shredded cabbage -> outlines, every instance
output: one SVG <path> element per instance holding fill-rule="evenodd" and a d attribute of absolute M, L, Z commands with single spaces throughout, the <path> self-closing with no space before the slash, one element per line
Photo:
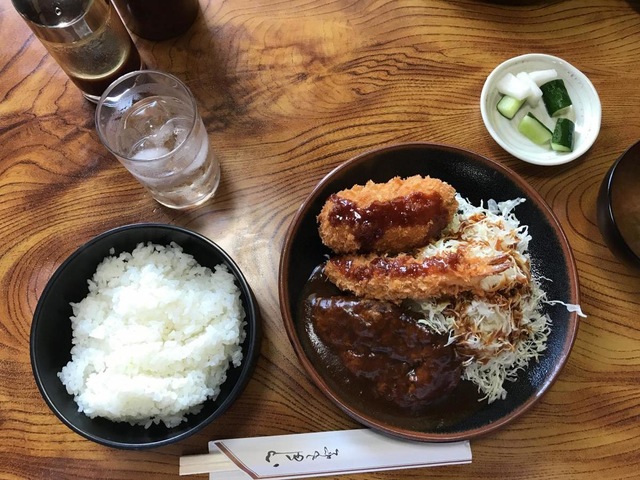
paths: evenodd
<path fill-rule="evenodd" d="M 457 351 L 463 358 L 463 379 L 473 382 L 481 395 L 480 400 L 485 400 L 489 403 L 506 397 L 505 381 L 516 381 L 518 372 L 526 367 L 531 360 L 537 360 L 546 347 L 551 321 L 542 311 L 542 303 L 549 303 L 537 279 L 531 275 L 528 247 L 531 238 L 526 225 L 521 225 L 513 210 L 526 200 L 519 198 L 503 202 L 489 200 L 486 205 L 475 206 L 457 194 L 459 210 L 440 240 L 424 249 L 425 255 L 441 251 L 458 249 L 462 246 L 476 249 L 476 253 L 495 256 L 496 251 L 506 254 L 512 258 L 512 266 L 504 272 L 488 278 L 483 286 L 484 294 L 470 293 L 453 297 L 433 298 L 411 303 L 411 308 L 420 312 L 425 317 L 420 322 L 439 334 L 449 334 L 449 343 L 455 342 Z"/>

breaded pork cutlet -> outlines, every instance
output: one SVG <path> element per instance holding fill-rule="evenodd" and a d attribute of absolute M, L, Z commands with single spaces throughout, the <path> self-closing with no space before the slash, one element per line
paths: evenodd
<path fill-rule="evenodd" d="M 455 248 L 428 255 L 411 255 L 402 253 L 394 256 L 373 254 L 361 255 L 345 255 L 329 258 L 324 267 L 324 274 L 340 289 L 365 298 L 390 301 L 397 303 L 407 299 L 418 300 L 447 295 L 456 295 L 462 292 L 470 292 L 482 296 L 500 290 L 508 290 L 529 282 L 529 275 L 511 254 L 489 249 L 486 245 L 468 244 L 459 243 Z"/>
<path fill-rule="evenodd" d="M 408 251 L 425 245 L 438 236 L 450 222 L 458 207 L 454 188 L 441 180 L 417 175 L 403 179 L 396 177 L 385 183 L 367 182 L 364 186 L 358 185 L 331 195 L 323 207 L 318 217 L 319 231 L 322 242 L 336 253 L 357 253 L 380 252 L 394 253 Z"/>

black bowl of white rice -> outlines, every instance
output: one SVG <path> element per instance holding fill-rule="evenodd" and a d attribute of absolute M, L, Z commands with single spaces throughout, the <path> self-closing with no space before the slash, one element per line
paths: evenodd
<path fill-rule="evenodd" d="M 235 262 L 216 244 L 198 233 L 176 226 L 160 224 L 133 224 L 109 230 L 81 246 L 62 263 L 45 286 L 34 313 L 30 340 L 32 368 L 36 383 L 45 401 L 62 422 L 85 438 L 113 448 L 140 449 L 159 447 L 182 440 L 204 428 L 225 412 L 240 395 L 251 377 L 259 354 L 261 333 L 259 308 L 249 285 Z"/>

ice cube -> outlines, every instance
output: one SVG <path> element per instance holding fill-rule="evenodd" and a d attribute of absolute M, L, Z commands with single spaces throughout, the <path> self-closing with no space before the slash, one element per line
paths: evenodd
<path fill-rule="evenodd" d="M 159 97 L 148 97 L 135 105 L 128 111 L 123 119 L 122 127 L 124 131 L 130 129 L 137 131 L 141 135 L 145 136 L 153 133 L 167 123 L 173 116 L 165 101 Z"/>
<path fill-rule="evenodd" d="M 153 147 L 151 148 L 147 148 L 137 151 L 132 158 L 135 160 L 152 160 L 168 154 L 170 150 L 164 147 Z"/>

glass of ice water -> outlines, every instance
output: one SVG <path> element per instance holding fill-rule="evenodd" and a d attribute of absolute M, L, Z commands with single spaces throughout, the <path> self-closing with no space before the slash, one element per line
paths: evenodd
<path fill-rule="evenodd" d="M 146 187 L 158 202 L 170 208 L 180 209 L 192 207 L 202 204 L 214 195 L 220 180 L 220 165 L 209 144 L 208 136 L 197 108 L 196 101 L 189 89 L 175 76 L 157 71 L 143 70 L 122 76 L 107 88 L 98 102 L 95 115 L 98 134 L 103 143 L 141 184 Z"/>

